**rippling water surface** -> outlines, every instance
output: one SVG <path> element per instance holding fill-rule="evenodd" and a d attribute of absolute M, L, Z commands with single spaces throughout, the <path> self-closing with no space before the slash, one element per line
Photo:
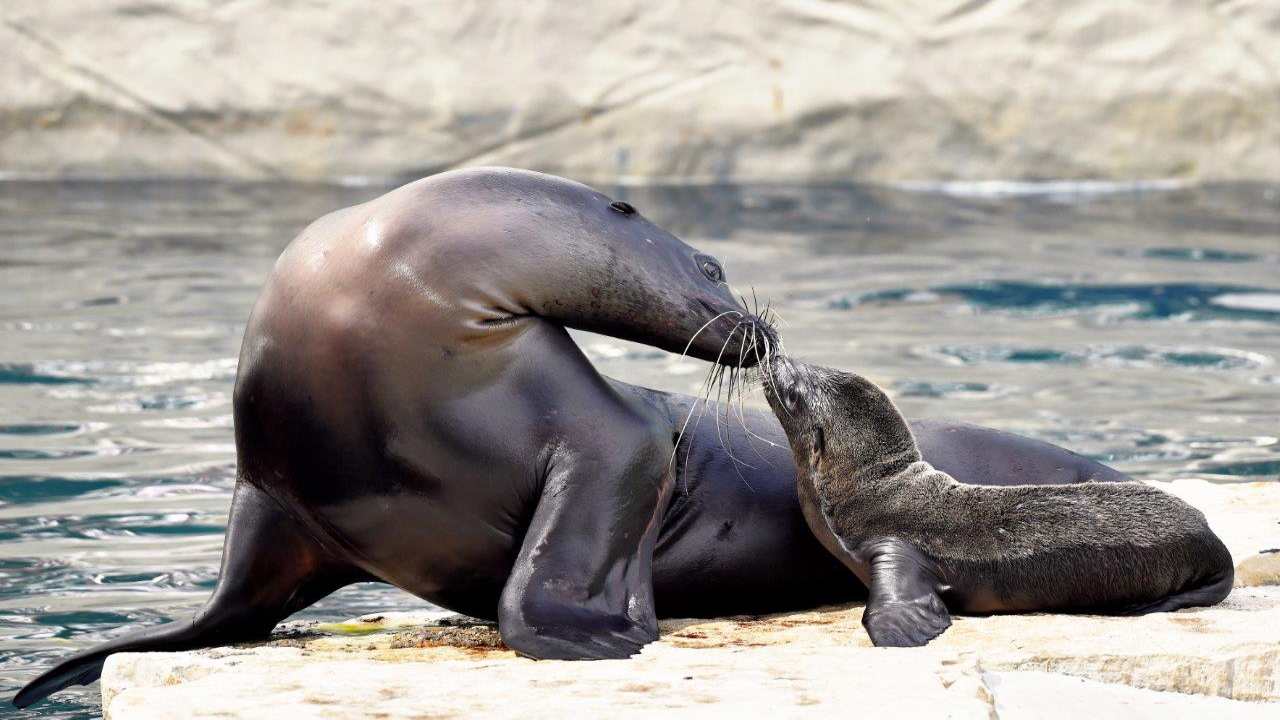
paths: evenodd
<path fill-rule="evenodd" d="M 1280 187 L 1249 185 L 1152 192 L 984 197 L 844 187 L 657 188 L 615 190 L 651 218 L 725 261 L 731 282 L 774 303 L 789 351 L 813 361 L 858 369 L 891 389 L 907 414 L 982 423 L 1064 444 L 1144 478 L 1201 477 L 1220 482 L 1278 480 L 1280 461 Z M 208 184 L 1 184 L 0 189 L 0 693 L 6 698 L 32 674 L 70 652 L 133 627 L 188 615 L 214 587 L 234 471 L 231 395 L 243 323 L 276 255 L 303 224 L 332 209 L 374 197 L 387 188 Z M 612 339 L 579 334 L 578 339 L 605 374 L 666 389 L 696 391 L 708 366 Z M 420 607 L 422 602 L 384 586 L 348 587 L 305 613 L 312 617 L 347 617 L 376 609 Z M 32 716 L 76 717 L 97 715 L 97 686 L 62 693 Z"/>

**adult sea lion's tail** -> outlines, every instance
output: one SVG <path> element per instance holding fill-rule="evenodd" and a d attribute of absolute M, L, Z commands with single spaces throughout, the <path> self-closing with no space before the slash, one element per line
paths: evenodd
<path fill-rule="evenodd" d="M 88 685 L 99 678 L 108 655 L 120 652 L 181 651 L 267 638 L 277 623 L 294 612 L 308 606 L 342 586 L 368 578 L 344 563 L 337 562 L 316 542 L 303 527 L 263 491 L 242 481 L 237 485 L 228 524 L 220 575 L 214 594 L 194 618 L 137 631 L 74 655 L 25 685 L 11 701 L 21 709 L 73 684 Z"/>

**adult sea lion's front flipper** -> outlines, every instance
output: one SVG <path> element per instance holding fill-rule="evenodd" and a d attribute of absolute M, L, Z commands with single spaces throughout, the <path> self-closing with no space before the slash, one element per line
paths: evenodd
<path fill-rule="evenodd" d="M 947 589 L 941 582 L 933 562 L 912 544 L 892 538 L 867 541 L 853 553 L 854 560 L 867 572 L 869 595 L 862 622 L 875 646 L 912 647 L 923 646 L 946 630 L 951 624 L 950 613 L 940 597 Z"/>
<path fill-rule="evenodd" d="M 673 447 L 648 424 L 630 421 L 634 431 L 619 430 L 627 425 L 601 421 L 610 430 L 606 440 L 589 438 L 587 447 L 577 446 L 552 452 L 541 497 L 501 597 L 498 626 L 505 643 L 522 655 L 540 659 L 612 659 L 630 657 L 658 636 L 652 581 L 652 558 L 663 507 L 669 498 L 670 480 L 666 465 Z"/>

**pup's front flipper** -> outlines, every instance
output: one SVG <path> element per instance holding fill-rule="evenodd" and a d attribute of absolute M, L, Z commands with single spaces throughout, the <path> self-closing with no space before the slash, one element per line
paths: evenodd
<path fill-rule="evenodd" d="M 855 551 L 854 558 L 868 567 L 869 595 L 862 622 L 875 646 L 908 647 L 923 646 L 943 632 L 951 623 L 950 615 L 940 595 L 943 589 L 935 563 L 914 546 L 902 540 L 885 538 L 866 542 Z"/>

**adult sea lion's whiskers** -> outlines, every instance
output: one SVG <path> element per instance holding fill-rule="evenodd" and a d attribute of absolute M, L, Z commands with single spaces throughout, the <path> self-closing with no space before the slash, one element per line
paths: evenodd
<path fill-rule="evenodd" d="M 677 480 L 678 484 L 683 484 L 682 490 L 684 495 L 688 497 L 687 467 L 692 448 L 693 441 L 691 437 L 686 450 L 685 462 L 677 466 L 678 469 L 684 469 L 681 475 Z M 677 437 L 674 445 L 672 455 L 669 463 L 674 462 L 679 449 L 679 444 L 683 441 L 684 435 L 688 427 L 689 423 L 693 418 L 696 409 L 691 407 L 689 412 L 686 417 L 680 432 Z M 701 411 L 699 411 L 699 423 L 701 419 Z M 698 426 L 695 422 L 695 431 Z M 700 401 L 695 400 L 695 405 Z"/>
<path fill-rule="evenodd" d="M 730 464 L 741 481 L 750 491 L 754 493 L 754 488 L 742 473 L 739 465 L 755 470 L 759 468 L 738 458 L 732 451 L 730 444 L 726 444 L 723 438 L 720 438 L 721 447 L 730 459 Z M 728 411 L 726 408 L 726 421 L 728 417 Z M 731 406 L 731 399 L 729 403 Z"/>
<path fill-rule="evenodd" d="M 725 398 L 724 416 L 728 426 L 728 420 L 732 417 L 735 389 L 739 400 L 741 406 L 742 384 L 742 364 L 744 353 L 740 351 L 738 365 L 728 367 L 729 384 Z M 740 323 L 740 326 L 744 324 L 748 326 L 743 332 L 743 342 L 748 342 L 748 330 L 754 332 L 754 323 Z M 726 450 L 734 460 L 754 469 L 757 469 L 733 456 L 731 451 L 726 446 Z M 741 423 L 745 431 L 746 429 L 744 419 Z"/>
<path fill-rule="evenodd" d="M 743 406 L 742 397 L 746 394 L 747 382 L 744 377 L 740 390 L 739 401 L 739 418 L 743 428 L 749 437 L 748 444 L 757 455 L 770 467 L 774 467 L 771 461 L 766 457 L 761 454 L 754 444 L 750 442 L 750 437 L 759 440 L 772 447 L 783 447 L 783 446 L 769 439 L 754 433 L 745 422 L 745 417 Z M 763 388 L 756 388 L 753 383 L 750 390 L 753 393 L 759 390 L 763 391 Z M 760 363 L 758 350 L 753 350 L 757 357 L 757 363 Z M 756 375 L 763 377 L 763 373 L 755 368 Z"/>
<path fill-rule="evenodd" d="M 716 365 L 715 378 L 717 389 L 717 394 L 716 398 L 717 408 L 713 410 L 713 415 L 716 421 L 716 428 L 717 438 L 721 448 L 731 460 L 731 465 L 745 485 L 754 492 L 754 488 L 746 480 L 738 466 L 740 464 L 752 469 L 758 469 L 736 457 L 731 448 L 725 441 L 720 422 L 721 411 L 719 408 L 723 391 L 723 380 L 726 367 L 720 364 L 724 351 L 733 337 L 744 324 L 740 321 L 730 333 L 717 359 Z M 726 408 L 724 418 L 728 419 L 728 412 Z M 732 380 L 729 391 L 732 392 Z"/>
<path fill-rule="evenodd" d="M 715 386 L 718 375 L 722 370 L 722 366 L 714 363 L 703 383 L 703 389 L 697 402 L 701 403 L 697 419 L 694 423 L 694 432 L 698 429 L 704 416 L 710 404 L 710 396 L 711 388 Z M 687 481 L 688 463 L 693 447 L 693 438 L 691 438 L 686 449 L 686 458 L 683 464 L 685 475 L 684 487 L 686 496 L 688 495 L 688 485 Z M 686 426 L 693 413 L 692 408 L 686 420 Z"/>
<path fill-rule="evenodd" d="M 722 386 L 722 380 L 724 368 L 721 363 L 724 353 L 727 348 L 740 327 L 741 323 L 737 323 L 727 336 L 718 354 L 710 374 L 710 382 L 707 389 L 707 399 L 710 400 L 710 391 L 712 386 L 717 387 L 717 403 L 720 396 L 719 390 Z M 718 409 L 712 412 L 717 422 L 717 435 L 719 438 L 719 414 Z M 723 447 L 722 439 L 721 443 Z"/>
<path fill-rule="evenodd" d="M 694 424 L 694 431 L 699 427 L 710 401 L 711 388 L 715 385 L 718 373 L 723 369 L 719 362 L 732 339 L 733 334 L 737 329 L 736 325 L 725 341 L 717 357 L 717 361 L 712 365 L 703 381 L 699 400 L 701 407 L 698 411 L 698 417 Z M 672 455 L 669 464 L 674 461 L 680 443 L 683 439 L 695 411 L 691 408 L 675 441 Z M 683 465 L 685 473 L 687 474 L 688 461 L 692 451 L 693 443 L 691 439 L 687 446 L 685 461 Z M 707 323 L 695 333 L 695 336 L 716 320 L 733 312 L 731 311 L 719 315 Z M 688 495 L 687 475 L 684 480 L 684 495 Z M 685 352 L 689 349 L 687 345 Z"/>
<path fill-rule="evenodd" d="M 738 398 L 738 418 L 741 426 L 747 437 L 747 443 L 754 453 L 770 467 L 774 467 L 771 461 L 760 453 L 760 452 L 751 441 L 752 438 L 760 440 L 771 446 L 777 447 L 778 444 L 760 436 L 752 431 L 745 422 L 744 397 L 747 384 L 745 375 L 750 369 L 744 371 L 741 366 L 741 355 L 738 371 L 742 374 L 739 379 Z M 751 329 L 750 339 L 753 352 L 759 362 L 759 354 L 756 344 L 757 335 L 764 337 L 753 322 Z"/>
<path fill-rule="evenodd" d="M 693 444 L 693 438 L 690 438 L 686 448 L 686 456 L 683 465 L 684 494 L 688 497 L 688 484 L 687 477 L 689 460 L 691 456 Z M 694 425 L 695 432 L 700 425 L 702 418 L 705 413 L 706 402 L 704 398 L 697 401 L 702 403 L 702 407 L 698 412 L 698 418 Z M 691 408 L 685 424 L 687 426 L 689 419 L 693 417 L 694 410 Z M 678 442 L 676 450 L 678 451 Z M 683 430 L 681 436 L 683 438 Z"/>
<path fill-rule="evenodd" d="M 781 347 L 774 349 L 773 344 L 767 335 L 763 338 L 766 348 L 765 368 L 767 368 L 762 374 L 764 383 L 768 385 L 770 390 L 777 398 L 781 399 L 778 388 L 771 371 L 774 356 L 783 354 Z M 785 403 L 779 403 L 779 407 L 785 412 L 788 417 L 793 417 L 792 413 L 786 408 Z M 778 346 L 782 345 L 781 339 L 777 338 Z"/>
<path fill-rule="evenodd" d="M 679 357 L 681 361 L 687 357 L 689 351 L 699 335 L 708 327 L 727 315 L 742 315 L 741 311 L 729 310 L 717 315 L 706 322 L 693 333 Z M 693 414 L 692 408 L 675 439 L 673 452 L 668 462 L 669 466 L 674 462 L 679 445 L 683 438 Z M 704 383 L 709 397 L 709 374 L 708 379 Z M 729 342 L 726 340 L 726 347 Z M 687 494 L 687 484 L 685 489 Z M 724 349 L 722 345 L 722 354 Z"/>
<path fill-rule="evenodd" d="M 771 300 L 767 304 L 763 312 L 776 320 L 770 322 L 771 326 L 778 324 L 787 324 L 787 322 L 777 311 L 772 309 L 771 304 Z"/>
<path fill-rule="evenodd" d="M 714 375 L 716 392 L 716 404 L 712 411 L 716 426 L 716 435 L 721 448 L 725 449 L 731 460 L 734 460 L 732 453 L 726 446 L 721 429 L 720 417 L 722 412 L 721 408 L 722 404 L 721 400 L 723 391 L 723 381 L 725 369 L 719 362 L 720 358 L 718 356 Z M 737 325 L 730 334 L 730 340 L 737 331 Z M 721 354 L 723 354 L 724 348 L 722 347 Z"/>
<path fill-rule="evenodd" d="M 691 408 L 676 436 L 672 453 L 668 461 L 669 465 L 673 464 L 691 423 L 696 430 L 711 403 L 711 391 L 713 387 L 717 390 L 716 406 L 722 405 L 725 366 L 721 364 L 724 354 L 738 332 L 743 330 L 743 343 L 749 343 L 759 363 L 760 356 L 756 341 L 758 330 L 753 322 L 739 321 L 730 332 L 721 348 L 716 360 L 702 384 L 701 407 L 697 409 L 697 420 L 693 419 L 695 410 Z M 778 445 L 750 431 L 746 424 L 742 398 L 745 381 L 742 365 L 745 360 L 745 348 L 739 355 L 739 361 L 736 369 L 730 368 L 727 404 L 723 411 L 727 420 L 731 411 L 735 384 L 737 387 L 740 425 L 749 437 L 753 437 L 774 446 Z M 757 468 L 735 456 L 725 440 L 720 421 L 720 407 L 712 408 L 716 426 L 717 438 L 721 447 L 731 459 L 736 471 L 747 486 L 751 487 L 742 476 L 736 465 L 741 464 L 753 469 Z M 741 314 L 735 311 L 727 311 L 711 319 L 696 331 L 681 354 L 681 358 L 685 357 L 699 334 L 716 321 L 728 315 Z M 692 438 L 687 446 L 683 472 L 678 480 L 683 487 L 684 494 L 688 495 L 687 468 L 693 445 Z M 768 463 L 755 447 L 751 445 L 754 452 Z M 748 305 L 745 296 L 741 298 L 744 308 Z M 767 334 L 759 334 L 767 343 Z M 752 306 L 758 309 L 758 299 Z M 748 326 L 749 334 L 743 328 L 744 324 Z M 756 291 L 752 288 L 753 299 Z"/>
<path fill-rule="evenodd" d="M 714 372 L 714 365 L 701 385 L 703 389 L 695 399 L 694 404 L 690 409 L 675 439 L 672 455 L 668 462 L 669 466 L 674 461 L 680 445 L 696 412 L 698 417 L 694 424 L 694 431 L 698 428 L 706 409 L 707 399 L 711 382 L 711 377 Z M 691 438 L 686 449 L 686 456 L 685 461 L 682 465 L 687 473 L 688 460 L 691 454 L 693 442 Z M 686 480 L 683 488 L 684 494 L 688 496 L 688 485 Z"/>
<path fill-rule="evenodd" d="M 742 428 L 742 432 L 748 433 L 748 446 L 754 449 L 750 442 L 751 431 L 746 426 L 746 419 L 742 411 L 742 387 L 744 387 L 744 380 L 742 380 L 742 370 L 738 368 L 730 368 L 730 375 L 728 375 L 728 392 L 724 399 L 724 420 L 726 420 L 726 428 L 733 414 L 733 396 L 736 390 L 739 423 Z M 753 470 L 758 469 L 744 461 L 740 462 Z M 732 428 L 729 429 L 730 439 L 732 439 Z"/>
<path fill-rule="evenodd" d="M 689 350 L 696 339 L 706 328 L 720 319 L 728 315 L 733 314 L 741 316 L 741 312 L 734 310 L 730 310 L 717 315 L 705 323 L 696 331 L 692 335 L 679 357 L 682 361 L 687 355 Z"/>

